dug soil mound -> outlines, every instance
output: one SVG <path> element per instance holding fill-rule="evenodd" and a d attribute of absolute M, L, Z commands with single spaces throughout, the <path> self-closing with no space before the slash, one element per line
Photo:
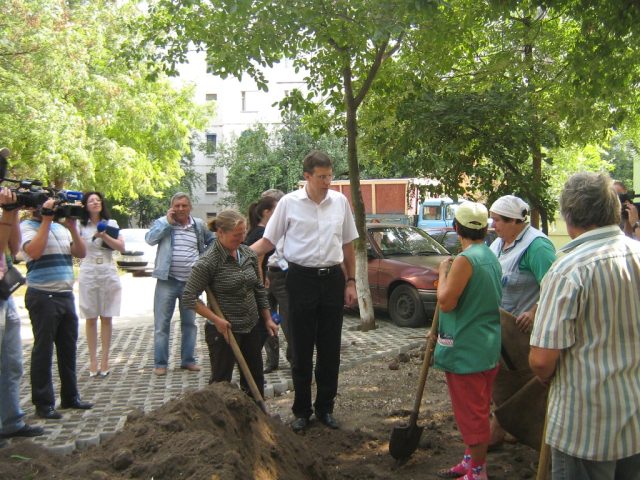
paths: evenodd
<path fill-rule="evenodd" d="M 130 414 L 124 429 L 102 444 L 68 457 L 61 457 L 29 444 L 29 452 L 21 447 L 19 457 L 15 456 L 17 444 L 0 451 L 0 479 L 23 479 L 26 473 L 37 479 L 105 479 L 136 478 L 160 480 L 165 479 L 211 479 L 228 480 L 253 479 L 262 480 L 277 478 L 295 480 L 328 478 L 325 469 L 313 458 L 318 454 L 311 451 L 301 439 L 279 420 L 265 416 L 250 399 L 236 388 L 224 383 L 215 384 L 172 401 L 149 414 L 137 410 Z M 27 473 L 25 463 L 29 465 Z"/>

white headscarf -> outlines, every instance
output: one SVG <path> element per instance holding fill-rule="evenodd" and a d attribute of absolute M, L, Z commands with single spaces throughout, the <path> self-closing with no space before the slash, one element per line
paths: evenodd
<path fill-rule="evenodd" d="M 507 195 L 500 198 L 490 207 L 490 211 L 508 218 L 524 220 L 529 211 L 529 205 L 518 197 L 511 195 Z"/>

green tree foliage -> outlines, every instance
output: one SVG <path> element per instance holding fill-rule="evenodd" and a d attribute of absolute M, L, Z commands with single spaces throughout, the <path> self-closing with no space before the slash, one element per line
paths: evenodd
<path fill-rule="evenodd" d="M 190 196 L 192 203 L 198 202 L 198 198 L 194 196 L 194 191 L 196 187 L 202 185 L 204 181 L 201 175 L 196 172 L 194 165 L 194 154 L 189 154 L 181 159 L 180 163 L 180 167 L 184 173 L 179 182 L 173 183 L 161 191 L 159 195 L 136 196 L 136 198 L 128 197 L 123 198 L 116 207 L 116 210 L 113 215 L 122 227 L 124 225 L 132 226 L 131 218 L 135 219 L 138 227 L 143 228 L 149 228 L 157 218 L 164 216 L 170 205 L 170 200 L 174 194 L 181 192 L 186 193 Z M 192 151 L 201 147 L 199 146 L 192 146 Z"/>
<path fill-rule="evenodd" d="M 634 163 L 638 163 L 640 169 L 640 135 L 621 134 L 612 138 L 609 146 L 603 156 L 612 163 L 614 168 L 611 173 L 612 178 L 625 184 L 628 189 L 633 189 L 633 167 Z"/>
<path fill-rule="evenodd" d="M 551 198 L 558 199 L 567 180 L 576 172 L 606 172 L 611 174 L 615 166 L 606 150 L 601 147 L 593 145 L 587 145 L 583 147 L 577 147 L 576 145 L 556 150 L 553 154 L 554 162 L 550 165 L 545 165 L 545 173 L 549 179 L 549 193 Z"/>
<path fill-rule="evenodd" d="M 97 188 L 116 200 L 153 196 L 179 181 L 184 172 L 181 166 L 182 154 L 190 151 L 191 131 L 206 126 L 207 109 L 193 105 L 193 88 L 175 89 L 167 78 L 160 77 L 155 81 L 148 81 L 149 70 L 144 63 L 125 62 L 118 54 L 123 44 L 135 44 L 136 34 L 126 26 L 140 14 L 135 4 L 96 0 L 73 2 L 41 0 L 0 1 L 0 113 L 5 121 L 0 124 L 0 141 L 13 152 L 10 175 L 14 178 L 30 177 L 43 180 L 45 185 L 81 190 Z"/>
<path fill-rule="evenodd" d="M 464 184 L 484 186 L 491 202 L 504 194 L 516 194 L 532 201 L 535 208 L 542 212 L 553 211 L 554 201 L 548 195 L 549 179 L 546 175 L 536 181 L 530 162 L 521 161 L 532 156 L 532 146 L 538 144 L 550 149 L 558 145 L 558 137 L 554 129 L 540 120 L 535 109 L 515 90 L 494 88 L 481 93 L 447 93 L 425 92 L 417 96 L 409 96 L 400 107 L 397 114 L 400 121 L 406 124 L 402 136 L 396 139 L 397 147 L 411 152 L 411 163 L 418 176 L 432 176 L 441 180 L 441 184 L 432 189 L 441 194 L 464 195 L 466 191 Z"/>
<path fill-rule="evenodd" d="M 508 190 L 521 194 L 541 212 L 543 224 L 554 215 L 555 205 L 550 179 L 556 173 L 550 153 L 568 149 L 562 161 L 591 144 L 603 144 L 614 128 L 622 126 L 633 127 L 637 114 L 636 80 L 639 73 L 640 58 L 636 39 L 629 38 L 636 7 L 619 1 L 615 7 L 598 4 L 591 9 L 585 2 L 483 1 L 459 0 L 450 4 L 430 32 L 440 45 L 441 52 L 403 50 L 394 65 L 395 81 L 377 83 L 361 123 L 368 133 L 365 147 L 369 153 L 376 151 L 397 164 L 410 166 L 419 174 L 433 175 L 444 181 L 448 191 L 460 190 L 459 182 L 470 179 L 473 187 L 491 196 Z M 444 52 L 452 59 L 451 68 L 445 70 L 433 55 Z M 633 16 L 619 19 L 621 10 Z M 435 112 L 437 120 L 429 118 L 427 112 Z M 480 122 L 487 122 L 490 131 L 481 127 Z M 403 91 L 394 87 L 402 82 Z"/>
<path fill-rule="evenodd" d="M 228 205 L 237 205 L 242 212 L 246 212 L 249 204 L 260 199 L 263 191 L 273 188 L 281 189 L 285 194 L 298 188 L 298 182 L 304 179 L 302 173 L 302 159 L 313 149 L 324 151 L 333 159 L 335 175 L 342 176 L 348 173 L 345 142 L 343 138 L 328 134 L 321 135 L 316 138 L 301 123 L 299 116 L 287 115 L 282 126 L 271 132 L 263 124 L 258 124 L 245 131 L 238 137 L 233 137 L 218 147 L 214 166 L 227 168 L 226 190 L 227 196 L 223 198 L 222 203 Z"/>

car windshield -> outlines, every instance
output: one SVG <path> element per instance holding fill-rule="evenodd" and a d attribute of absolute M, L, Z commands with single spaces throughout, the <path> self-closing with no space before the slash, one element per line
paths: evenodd
<path fill-rule="evenodd" d="M 421 255 L 447 255 L 448 253 L 444 248 L 423 231 L 414 227 L 400 226 L 382 226 L 378 227 L 369 228 L 370 235 L 380 247 L 385 257 L 392 256 Z"/>

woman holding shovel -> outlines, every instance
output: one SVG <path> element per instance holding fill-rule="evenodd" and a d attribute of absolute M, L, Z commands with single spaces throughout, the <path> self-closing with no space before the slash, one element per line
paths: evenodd
<path fill-rule="evenodd" d="M 445 371 L 449 391 L 455 418 L 467 449 L 462 460 L 458 465 L 438 471 L 438 476 L 445 478 L 463 478 L 467 480 L 486 480 L 486 457 L 490 436 L 489 415 L 493 384 L 498 368 L 501 339 L 500 333 L 501 267 L 496 257 L 484 243 L 488 221 L 488 211 L 483 205 L 465 201 L 456 211 L 454 226 L 461 242 L 462 251 L 455 259 L 449 258 L 440 264 L 437 296 L 441 312 L 434 358 L 434 367 Z"/>
<path fill-rule="evenodd" d="M 214 221 L 210 223 L 209 229 L 217 233 L 217 240 L 205 254 L 195 263 L 184 291 L 183 302 L 185 308 L 190 308 L 208 320 L 205 326 L 205 337 L 209 352 L 211 368 L 211 375 L 209 383 L 225 381 L 230 382 L 236 361 L 235 356 L 229 342 L 229 329 L 231 328 L 251 374 L 262 397 L 264 393 L 264 381 L 260 339 L 258 328 L 259 315 L 263 316 L 269 335 L 277 335 L 278 326 L 274 324 L 271 318 L 266 290 L 260 278 L 257 255 L 247 246 L 242 244 L 246 229 L 246 220 L 239 212 L 227 210 L 220 213 Z M 226 319 L 214 314 L 210 307 L 198 300 L 208 286 L 212 292 Z M 241 371 L 240 384 L 242 390 L 253 397 L 245 376 Z"/>

